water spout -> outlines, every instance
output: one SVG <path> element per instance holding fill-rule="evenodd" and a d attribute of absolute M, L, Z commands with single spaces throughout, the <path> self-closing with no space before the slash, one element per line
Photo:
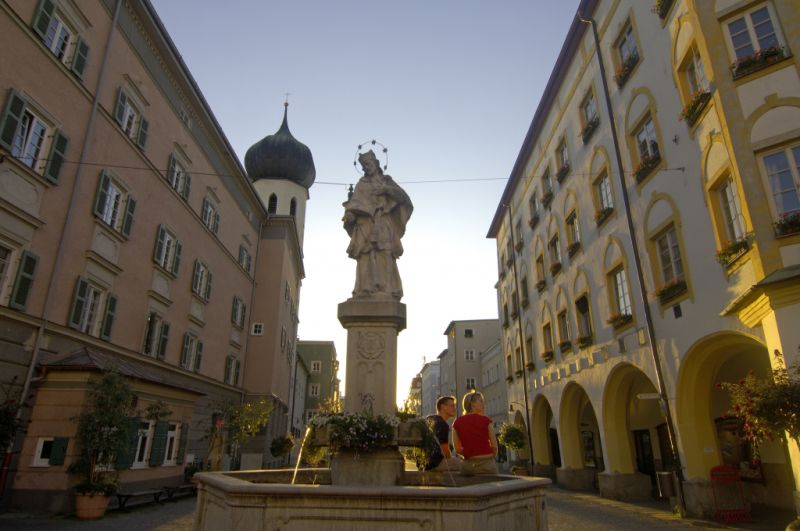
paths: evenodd
<path fill-rule="evenodd" d="M 293 475 L 291 483 L 293 485 L 295 484 L 296 478 L 302 459 L 303 451 L 305 447 L 307 438 L 308 438 L 311 432 L 311 426 L 308 426 L 302 441 L 300 451 L 299 450 L 297 461 L 295 466 Z"/>

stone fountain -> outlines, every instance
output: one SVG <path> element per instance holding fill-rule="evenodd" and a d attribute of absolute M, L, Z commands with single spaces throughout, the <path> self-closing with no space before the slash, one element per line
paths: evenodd
<path fill-rule="evenodd" d="M 263 470 L 197 474 L 199 485 L 194 530 L 350 531 L 355 530 L 457 530 L 462 531 L 547 529 L 544 490 L 550 479 L 498 475 L 466 477 L 457 474 L 405 471 L 402 454 L 394 447 L 358 455 L 341 450 L 332 457 L 330 469 L 301 469 L 293 482 L 293 470 Z M 396 408 L 397 336 L 406 326 L 406 306 L 401 302 L 402 286 L 396 262 L 403 252 L 401 240 L 414 207 L 405 191 L 383 172 L 375 154 L 369 151 L 358 156 L 364 173 L 345 203 L 344 227 L 351 239 L 347 251 L 357 264 L 355 285 L 352 297 L 338 306 L 338 318 L 347 332 L 347 370 L 344 408 L 346 412 L 393 416 Z"/>

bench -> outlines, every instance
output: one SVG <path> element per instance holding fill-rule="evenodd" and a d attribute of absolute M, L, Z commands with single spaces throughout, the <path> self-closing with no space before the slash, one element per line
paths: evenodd
<path fill-rule="evenodd" d="M 118 508 L 122 511 L 126 511 L 126 505 L 131 498 L 143 497 L 152 495 L 154 502 L 158 504 L 162 495 L 165 493 L 160 489 L 147 489 L 135 492 L 117 492 L 116 494 L 118 501 Z"/>
<path fill-rule="evenodd" d="M 166 493 L 168 501 L 177 501 L 173 499 L 178 493 L 188 491 L 193 495 L 196 493 L 196 485 L 191 483 L 188 483 L 179 485 L 175 486 L 166 486 L 163 488 Z"/>

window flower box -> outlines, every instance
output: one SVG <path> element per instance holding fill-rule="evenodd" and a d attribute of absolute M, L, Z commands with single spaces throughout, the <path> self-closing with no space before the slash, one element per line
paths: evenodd
<path fill-rule="evenodd" d="M 773 46 L 758 51 L 753 54 L 742 58 L 734 62 L 730 67 L 732 71 L 733 79 L 737 79 L 764 68 L 781 60 L 786 56 L 784 48 L 780 46 Z"/>
<path fill-rule="evenodd" d="M 503 268 L 499 273 L 499 278 L 500 280 L 504 280 L 506 276 L 506 272 Z"/>
<path fill-rule="evenodd" d="M 542 352 L 541 356 L 544 361 L 548 363 L 553 361 L 554 357 L 554 353 L 551 349 L 546 351 Z"/>
<path fill-rule="evenodd" d="M 556 178 L 559 183 L 561 183 L 567 175 L 570 170 L 570 165 L 568 164 L 564 164 L 558 171 L 556 174 Z"/>
<path fill-rule="evenodd" d="M 606 207 L 595 213 L 595 220 L 598 227 L 602 225 L 611 215 L 614 211 L 614 207 Z"/>
<path fill-rule="evenodd" d="M 727 268 L 749 249 L 752 236 L 751 234 L 747 234 L 741 239 L 733 241 L 728 240 L 716 254 L 716 258 L 719 263 Z"/>
<path fill-rule="evenodd" d="M 511 312 L 511 318 L 512 320 L 516 320 L 518 317 L 518 312 L 516 310 Z"/>
<path fill-rule="evenodd" d="M 511 266 L 514 260 L 513 255 L 512 255 L 508 257 L 506 261 L 506 266 Z"/>
<path fill-rule="evenodd" d="M 623 87 L 629 78 L 634 68 L 639 61 L 639 56 L 637 53 L 633 53 L 624 61 L 620 65 L 617 69 L 614 77 L 619 89 Z"/>
<path fill-rule="evenodd" d="M 612 325 L 613 328 L 617 329 L 622 327 L 626 325 L 632 321 L 633 317 L 631 314 L 627 314 L 615 313 L 610 316 L 607 320 L 608 324 Z"/>
<path fill-rule="evenodd" d="M 522 299 L 520 305 L 521 303 L 522 308 L 527 308 L 529 305 L 529 299 L 526 297 Z"/>
<path fill-rule="evenodd" d="M 656 153 L 657 154 L 643 157 L 638 165 L 634 170 L 634 176 L 637 183 L 642 182 L 653 170 L 660 162 L 661 160 L 660 154 Z"/>
<path fill-rule="evenodd" d="M 552 191 L 547 191 L 544 195 L 542 199 L 542 202 L 546 209 L 547 208 L 548 208 L 552 202 L 554 196 Z"/>
<path fill-rule="evenodd" d="M 572 342 L 569 340 L 565 340 L 558 343 L 559 349 L 563 352 L 565 352 L 572 349 Z"/>
<path fill-rule="evenodd" d="M 520 369 L 515 371 L 515 376 L 520 377 L 523 375 L 523 370 Z"/>
<path fill-rule="evenodd" d="M 559 262 L 554 262 L 554 263 L 550 265 L 550 271 L 552 276 L 556 276 L 562 269 L 562 264 Z"/>
<path fill-rule="evenodd" d="M 534 362 L 530 361 L 531 362 L 526 363 L 526 367 L 528 371 L 535 371 L 536 367 Z"/>
<path fill-rule="evenodd" d="M 593 119 L 586 123 L 586 124 L 581 132 L 581 136 L 584 144 L 587 144 L 590 139 L 595 131 L 599 127 L 600 120 L 598 116 L 595 116 Z"/>
<path fill-rule="evenodd" d="M 778 221 L 774 223 L 775 229 L 777 236 L 785 236 L 800 233 L 800 212 L 796 212 L 792 213 L 785 213 L 781 215 Z"/>
<path fill-rule="evenodd" d="M 546 285 L 546 281 L 544 280 L 539 280 L 536 284 L 535 286 L 538 292 L 542 292 L 545 289 Z"/>
<path fill-rule="evenodd" d="M 514 379 L 513 376 L 510 375 L 506 377 L 506 381 L 509 383 L 512 383 Z"/>
<path fill-rule="evenodd" d="M 508 319 L 504 319 L 502 324 L 503 328 L 507 328 L 509 327 L 509 323 Z"/>
<path fill-rule="evenodd" d="M 675 0 L 658 0 L 653 7 L 653 12 L 656 13 L 661 20 L 665 19 L 671 7 Z"/>
<path fill-rule="evenodd" d="M 533 214 L 529 220 L 528 223 L 530 228 L 533 229 L 536 227 L 540 220 L 540 218 L 538 214 Z"/>
<path fill-rule="evenodd" d="M 687 284 L 684 278 L 676 278 L 658 287 L 656 293 L 661 303 L 663 304 L 687 291 Z"/>
<path fill-rule="evenodd" d="M 568 255 L 570 258 L 574 256 L 578 251 L 581 247 L 581 243 L 579 242 L 573 242 L 573 243 L 569 245 L 567 249 Z"/>
<path fill-rule="evenodd" d="M 589 334 L 584 336 L 579 336 L 577 340 L 577 344 L 579 348 L 585 348 L 593 344 L 593 335 Z"/>
<path fill-rule="evenodd" d="M 707 90 L 699 90 L 693 94 L 691 100 L 682 110 L 678 119 L 685 121 L 690 128 L 695 124 L 706 105 L 710 100 L 711 92 Z"/>
<path fill-rule="evenodd" d="M 515 244 L 515 250 L 519 252 L 520 251 L 522 250 L 524 243 L 523 241 L 517 241 Z"/>

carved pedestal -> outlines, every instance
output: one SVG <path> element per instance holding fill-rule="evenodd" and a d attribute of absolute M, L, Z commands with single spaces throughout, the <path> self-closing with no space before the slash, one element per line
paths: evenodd
<path fill-rule="evenodd" d="M 406 327 L 406 305 L 393 299 L 351 299 L 340 304 L 338 308 L 338 317 L 342 325 L 347 331 L 347 366 L 344 411 L 354 413 L 371 410 L 374 415 L 382 414 L 392 416 L 396 413 L 397 334 Z"/>

